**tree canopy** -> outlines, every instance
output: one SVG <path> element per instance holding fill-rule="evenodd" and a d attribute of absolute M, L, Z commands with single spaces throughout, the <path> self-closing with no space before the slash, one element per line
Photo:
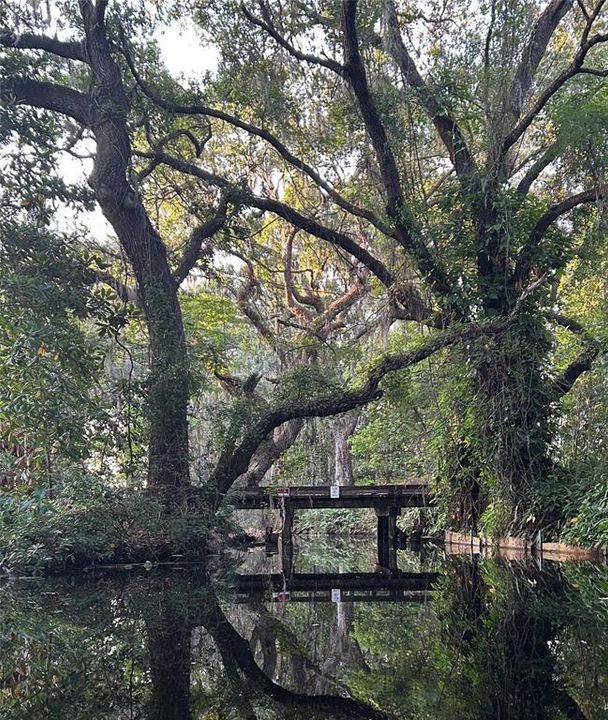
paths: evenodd
<path fill-rule="evenodd" d="M 83 1 L 6 3 L 0 11 L 0 141 L 2 149 L 0 302 L 6 310 L 1 328 L 3 427 L 44 450 L 47 475 L 71 454 L 88 467 L 102 467 L 116 483 L 141 476 L 169 511 L 202 496 L 214 511 L 235 482 L 260 483 L 282 459 L 294 458 L 313 419 L 351 413 L 351 428 L 320 424 L 335 440 L 335 457 L 352 447 L 356 469 L 390 444 L 394 466 L 368 465 L 368 471 L 388 477 L 414 469 L 432 481 L 446 524 L 494 533 L 571 530 L 574 508 L 600 485 L 605 443 L 599 408 L 605 389 L 605 164 L 608 123 L 606 46 L 608 29 L 604 0 L 495 0 L 480 3 L 389 0 L 120 3 Z M 200 43 L 188 77 L 172 74 L 162 32 L 189 27 Z M 86 223 L 98 207 L 109 225 L 107 236 Z"/>

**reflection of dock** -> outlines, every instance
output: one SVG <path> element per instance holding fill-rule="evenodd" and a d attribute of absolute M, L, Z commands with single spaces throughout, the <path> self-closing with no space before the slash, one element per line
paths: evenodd
<path fill-rule="evenodd" d="M 282 518 L 282 528 L 279 536 L 282 570 L 289 577 L 293 572 L 293 527 L 295 510 L 306 509 L 353 508 L 373 508 L 377 516 L 378 565 L 394 572 L 398 569 L 396 552 L 398 543 L 397 518 L 403 508 L 424 507 L 432 505 L 428 484 L 424 483 L 411 484 L 360 486 L 308 486 L 273 488 L 262 487 L 256 488 L 243 488 L 229 494 L 229 500 L 235 509 L 261 509 L 272 508 L 280 510 Z"/>
<path fill-rule="evenodd" d="M 282 574 L 268 574 L 236 575 L 235 596 L 237 602 L 247 602 L 255 599 L 280 601 L 301 602 L 310 600 L 327 601 L 332 600 L 332 593 L 339 589 L 341 601 L 388 602 L 424 602 L 429 600 L 435 585 L 441 576 L 439 573 L 413 573 L 396 571 L 389 575 L 381 572 L 375 573 L 327 573 L 323 574 L 305 573 L 298 573 L 288 577 Z"/>

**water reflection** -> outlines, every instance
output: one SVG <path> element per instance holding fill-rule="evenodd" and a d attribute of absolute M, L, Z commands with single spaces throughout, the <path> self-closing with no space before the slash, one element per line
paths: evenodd
<path fill-rule="evenodd" d="M 422 718 L 468 720 L 554 720 L 608 717 L 608 570 L 586 565 L 548 565 L 541 570 L 535 564 L 448 557 L 437 570 L 429 593 L 429 569 L 405 574 L 422 589 L 409 591 L 408 602 L 376 602 L 387 597 L 367 594 L 364 602 L 331 602 L 331 591 L 322 590 L 301 603 L 276 593 L 269 580 L 268 593 L 244 597 L 223 583 L 210 583 L 204 573 L 174 572 L 165 576 L 66 581 L 19 581 L 1 586 L 0 647 L 0 717 L 10 720 L 29 718 L 184 720 L 291 718 Z M 349 572 L 352 596 L 362 592 Z"/>

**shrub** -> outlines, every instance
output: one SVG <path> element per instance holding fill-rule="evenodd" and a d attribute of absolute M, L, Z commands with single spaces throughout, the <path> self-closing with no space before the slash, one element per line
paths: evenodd
<path fill-rule="evenodd" d="M 28 494 L 18 491 L 0 496 L 0 568 L 12 572 L 54 572 L 91 565 L 192 558 L 202 553 L 208 524 L 203 515 L 192 511 L 167 514 L 159 502 L 140 490 L 112 489 L 100 487 L 98 482 L 92 479 L 87 494 L 79 488 L 53 499 L 38 491 Z"/>

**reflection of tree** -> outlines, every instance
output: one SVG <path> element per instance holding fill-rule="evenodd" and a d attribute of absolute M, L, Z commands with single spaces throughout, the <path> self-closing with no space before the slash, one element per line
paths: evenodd
<path fill-rule="evenodd" d="M 351 670 L 357 670 L 365 672 L 369 670 L 360 647 L 358 643 L 352 634 L 355 617 L 355 607 L 353 602 L 341 602 L 336 605 L 336 615 L 330 631 L 329 644 L 322 666 L 323 676 L 317 678 L 315 686 L 315 692 L 327 691 L 328 685 L 326 677 L 335 675 L 340 665 Z"/>
<path fill-rule="evenodd" d="M 443 689 L 446 696 L 466 698 L 466 716 L 482 720 L 551 720 L 557 717 L 557 710 L 570 720 L 580 720 L 585 717 L 574 700 L 557 679 L 557 662 L 552 647 L 560 630 L 569 619 L 568 603 L 564 602 L 565 586 L 556 568 L 539 573 L 535 567 L 515 564 L 486 564 L 481 572 L 478 560 L 453 566 L 446 590 L 447 605 L 443 614 L 444 640 L 447 652 L 444 657 L 451 665 L 450 671 L 444 674 Z"/>
<path fill-rule="evenodd" d="M 75 587 L 46 583 L 39 589 L 34 586 L 16 594 L 13 606 L 5 595 L 0 628 L 0 668 L 6 678 L 27 658 L 27 679 L 19 685 L 19 694 L 0 688 L 0 717 L 4 720 L 65 717 L 75 720 L 130 718 L 141 720 L 188 720 L 209 717 L 255 720 L 260 717 L 337 719 L 341 718 L 382 719 L 385 715 L 348 697 L 326 694 L 315 697 L 289 691 L 271 680 L 256 663 L 248 641 L 232 627 L 204 578 L 171 578 L 138 580 L 118 586 L 110 582 Z"/>
<path fill-rule="evenodd" d="M 152 692 L 149 708 L 150 720 L 187 720 L 191 717 L 190 704 L 191 630 L 183 604 L 176 603 L 173 593 L 167 590 L 154 597 L 154 602 L 146 605 L 144 612 L 148 643 Z"/>
<path fill-rule="evenodd" d="M 192 717 L 190 707 L 191 636 L 194 627 L 204 627 L 212 638 L 220 654 L 225 675 L 229 682 L 228 694 L 244 717 L 255 719 L 255 705 L 269 700 L 296 716 L 304 709 L 310 718 L 382 718 L 386 716 L 363 703 L 347 698 L 329 694 L 314 695 L 292 692 L 275 683 L 256 662 L 249 642 L 239 634 L 229 622 L 210 588 L 206 588 L 203 598 L 199 594 L 197 602 L 189 603 L 186 594 L 179 594 L 175 585 L 168 584 L 160 588 L 142 608 L 146 622 L 152 685 L 152 693 L 149 705 L 150 720 L 188 720 Z M 266 616 L 266 623 L 261 632 L 274 632 L 275 641 L 278 632 L 288 632 L 283 628 L 279 629 L 270 616 Z M 266 658 L 266 670 L 272 670 L 272 654 Z"/>
<path fill-rule="evenodd" d="M 329 694 L 313 695 L 292 692 L 273 682 L 256 663 L 250 645 L 230 624 L 215 598 L 210 597 L 208 603 L 196 613 L 192 620 L 205 626 L 213 638 L 221 654 L 225 666 L 233 669 L 232 676 L 236 677 L 235 668 L 241 673 L 243 686 L 249 694 L 259 697 L 263 696 L 276 702 L 293 713 L 305 713 L 304 718 L 369 718 L 373 720 L 386 718 L 386 715 L 359 701 Z"/>
<path fill-rule="evenodd" d="M 365 662 L 358 644 L 351 634 L 354 618 L 354 603 L 340 603 L 335 606 L 335 614 L 328 629 L 328 641 L 321 654 L 321 658 L 315 661 L 304 648 L 300 636 L 268 610 L 263 604 L 258 603 L 251 607 L 255 615 L 255 622 L 251 636 L 250 645 L 254 655 L 259 652 L 262 668 L 266 675 L 272 679 L 283 678 L 283 685 L 286 675 L 290 675 L 290 685 L 295 691 L 316 694 L 335 692 L 348 692 L 346 685 L 337 679 L 337 672 L 340 666 L 353 670 L 366 670 Z"/>
<path fill-rule="evenodd" d="M 271 650 L 258 666 L 250 642 L 233 627 L 204 578 L 137 580 L 117 586 L 108 582 L 67 589 L 46 582 L 23 591 L 4 591 L 0 632 L 0 679 L 7 678 L 7 689 L 0 688 L 0 717 L 4 720 L 65 717 L 75 720 L 131 718 L 138 720 L 183 720 L 213 718 L 220 720 L 381 718 L 386 716 L 366 704 L 346 697 L 350 690 L 398 716 L 453 720 L 600 720 L 605 715 L 606 641 L 608 626 L 604 599 L 608 593 L 608 572 L 602 568 L 589 576 L 584 568 L 539 572 L 535 567 L 480 561 L 455 563 L 447 569 L 441 590 L 432 604 L 343 604 L 336 616 L 330 606 L 315 607 L 315 619 L 332 618 L 332 626 L 321 624 L 323 652 L 308 659 L 300 626 L 288 628 L 262 605 L 247 609 L 248 626 L 253 615 L 284 663 L 289 658 L 289 673 L 304 671 L 306 683 L 285 688 L 273 680 L 282 677 Z M 339 656 L 355 639 L 361 644 L 367 666 L 349 675 L 344 687 L 330 678 L 338 668 Z M 25 662 L 28 677 L 11 694 L 10 677 Z M 347 669 L 352 670 L 357 660 L 353 655 Z M 325 693 L 315 696 L 304 694 L 304 690 Z"/>

